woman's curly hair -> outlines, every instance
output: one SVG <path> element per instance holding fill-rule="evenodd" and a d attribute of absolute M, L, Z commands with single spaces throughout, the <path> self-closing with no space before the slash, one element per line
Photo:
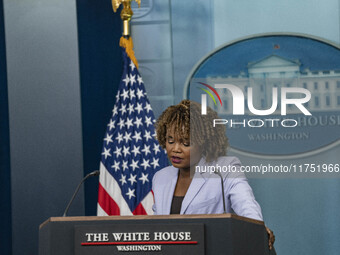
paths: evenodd
<path fill-rule="evenodd" d="M 225 156 L 228 145 L 228 140 L 226 136 L 226 130 L 225 125 L 218 125 L 213 128 L 213 120 L 219 118 L 216 112 L 211 109 L 212 108 L 207 107 L 207 115 L 201 115 L 201 105 L 196 102 L 188 100 L 183 100 L 178 105 L 170 106 L 161 114 L 156 123 L 156 132 L 158 141 L 164 150 L 166 146 L 166 136 L 168 130 L 173 129 L 173 132 L 180 137 L 185 139 L 190 138 L 190 143 L 198 146 L 202 149 L 202 153 L 208 162 L 214 161 L 221 156 Z"/>

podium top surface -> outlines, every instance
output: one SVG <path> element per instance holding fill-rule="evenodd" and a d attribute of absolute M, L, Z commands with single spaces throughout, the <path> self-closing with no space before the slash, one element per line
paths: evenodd
<path fill-rule="evenodd" d="M 174 215 L 147 215 L 125 216 L 83 216 L 61 217 L 52 217 L 48 219 L 39 226 L 39 230 L 40 229 L 50 222 L 56 222 L 77 221 L 100 221 L 131 220 L 146 220 L 169 219 L 194 219 L 217 218 L 230 218 L 257 224 L 260 225 L 264 225 L 264 222 L 262 221 L 240 216 L 233 214 L 228 213 L 226 214 L 200 214 L 182 215 L 178 214 Z"/>

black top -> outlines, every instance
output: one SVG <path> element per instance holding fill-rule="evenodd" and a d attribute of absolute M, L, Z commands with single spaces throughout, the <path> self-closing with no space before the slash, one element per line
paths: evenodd
<path fill-rule="evenodd" d="M 182 202 L 184 198 L 184 196 L 173 196 L 173 201 L 172 199 L 170 214 L 180 214 L 180 213 Z"/>

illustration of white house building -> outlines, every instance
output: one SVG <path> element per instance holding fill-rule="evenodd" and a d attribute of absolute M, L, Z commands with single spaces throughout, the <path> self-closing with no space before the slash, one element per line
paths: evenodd
<path fill-rule="evenodd" d="M 237 86 L 244 91 L 245 96 L 249 87 L 253 89 L 253 104 L 256 109 L 269 109 L 272 105 L 272 88 L 278 88 L 278 105 L 276 113 L 280 112 L 280 88 L 285 87 L 294 87 L 305 88 L 311 92 L 311 100 L 303 105 L 311 112 L 324 111 L 332 111 L 340 109 L 340 70 L 325 70 L 311 71 L 308 69 L 301 70 L 301 64 L 299 60 L 295 60 L 287 59 L 277 55 L 271 55 L 256 62 L 248 63 L 247 69 L 248 75 L 242 71 L 238 76 L 212 77 L 205 78 L 205 82 L 211 85 L 218 84 L 232 84 Z M 218 91 L 224 106 L 216 108 L 213 102 L 208 100 L 209 106 L 216 109 L 221 114 L 232 114 L 232 94 L 225 89 Z M 288 105 L 287 113 L 300 113 L 299 109 L 292 105 Z M 246 97 L 245 99 L 245 105 L 247 105 Z M 247 112 L 248 107 L 244 108 Z M 295 99 L 299 95 L 295 95 Z"/>

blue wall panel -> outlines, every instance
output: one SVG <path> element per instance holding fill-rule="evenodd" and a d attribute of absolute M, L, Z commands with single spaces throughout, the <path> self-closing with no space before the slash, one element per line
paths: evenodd
<path fill-rule="evenodd" d="M 9 127 L 8 104 L 7 82 L 6 61 L 5 39 L 4 26 L 3 5 L 3 1 L 0 0 L 0 199 L 1 203 L 0 212 L 0 244 L 1 254 L 7 255 L 11 254 L 12 233 L 11 228 L 11 215 L 10 174 L 10 162 L 9 139 Z"/>
<path fill-rule="evenodd" d="M 115 13 L 113 12 L 110 1 L 78 0 L 77 5 L 80 73 L 83 133 L 83 143 L 84 175 L 98 169 L 100 160 L 103 140 L 107 124 L 111 116 L 115 98 L 122 72 L 122 54 L 119 45 L 119 41 L 121 34 L 121 28 L 120 9 Z M 96 209 L 98 189 L 98 178 L 92 178 L 85 183 L 85 215 L 96 215 Z"/>

